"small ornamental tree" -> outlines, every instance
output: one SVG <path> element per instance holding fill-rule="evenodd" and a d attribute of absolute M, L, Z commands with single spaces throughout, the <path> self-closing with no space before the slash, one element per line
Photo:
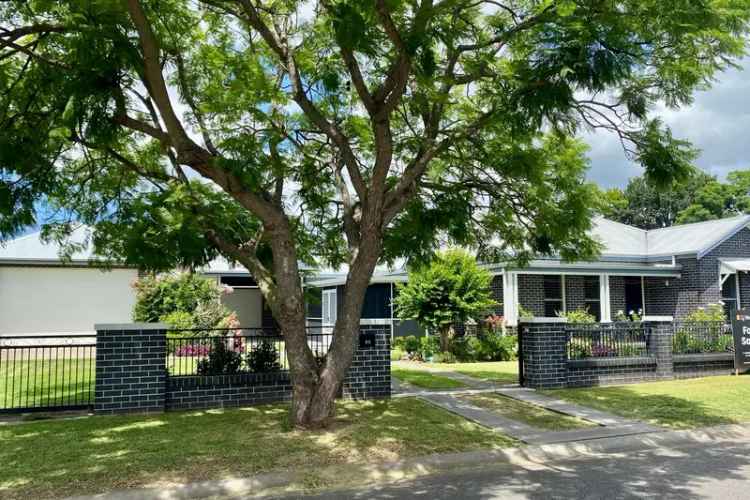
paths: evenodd
<path fill-rule="evenodd" d="M 648 112 L 660 103 L 674 108 L 690 102 L 693 90 L 707 88 L 718 73 L 744 54 L 750 17 L 750 0 L 194 0 L 3 0 L 0 11 L 0 238 L 12 236 L 28 225 L 45 222 L 45 235 L 64 240 L 73 219 L 91 225 L 95 251 L 114 260 L 156 271 L 204 265 L 218 254 L 249 269 L 284 335 L 293 393 L 290 415 L 294 426 L 325 427 L 356 349 L 365 292 L 378 262 L 429 257 L 442 240 L 476 249 L 485 260 L 513 257 L 521 263 L 537 255 L 555 255 L 567 260 L 593 257 L 599 247 L 588 237 L 594 194 L 586 180 L 585 148 L 575 136 L 584 129 L 602 129 L 617 135 L 628 156 L 642 165 L 648 178 L 663 185 L 686 174 L 695 152 Z M 299 263 L 349 268 L 340 310 L 326 358 L 319 364 L 308 344 Z M 39 205 L 56 215 L 50 220 L 36 220 Z"/>
<path fill-rule="evenodd" d="M 221 328 L 235 328 L 238 324 L 236 314 L 221 303 L 221 298 L 228 290 L 220 286 L 213 280 L 191 273 L 181 273 L 156 276 L 147 276 L 139 278 L 133 285 L 136 292 L 136 302 L 133 313 L 133 320 L 137 322 L 163 322 L 174 328 L 204 329 Z"/>
<path fill-rule="evenodd" d="M 436 256 L 432 262 L 409 272 L 409 280 L 407 284 L 398 286 L 398 295 L 393 302 L 399 318 L 414 319 L 424 327 L 439 332 L 441 349 L 444 353 L 449 349 L 453 323 L 464 322 L 469 319 L 477 319 L 487 314 L 490 309 L 497 304 L 492 298 L 490 288 L 492 276 L 489 272 L 478 265 L 474 257 L 461 250 L 449 250 Z"/>

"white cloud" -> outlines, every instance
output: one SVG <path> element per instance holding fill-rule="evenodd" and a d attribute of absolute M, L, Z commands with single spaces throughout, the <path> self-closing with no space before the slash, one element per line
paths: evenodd
<path fill-rule="evenodd" d="M 718 75 L 713 87 L 709 90 L 696 93 L 694 103 L 677 111 L 661 107 L 654 111 L 654 115 L 660 117 L 672 130 L 676 137 L 688 140 L 702 152 L 696 162 L 698 167 L 722 178 L 730 171 L 743 168 L 750 168 L 747 133 L 750 128 L 750 79 L 743 69 L 731 69 Z M 629 178 L 642 174 L 642 168 L 627 160 L 616 137 L 603 131 L 584 135 L 584 140 L 592 147 L 589 155 L 592 165 L 588 178 L 605 187 L 624 186 Z M 750 56 L 741 61 L 741 66 L 750 69 Z"/>

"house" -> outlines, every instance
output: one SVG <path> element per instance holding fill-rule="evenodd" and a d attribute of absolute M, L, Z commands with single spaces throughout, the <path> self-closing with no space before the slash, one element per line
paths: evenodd
<path fill-rule="evenodd" d="M 60 258 L 60 247 L 55 242 L 43 242 L 39 231 L 11 241 L 0 247 L 0 335 L 59 334 L 92 334 L 95 323 L 130 323 L 136 298 L 132 283 L 140 277 L 137 269 L 116 263 L 108 263 L 95 255 L 87 241 L 87 227 L 81 226 L 73 231 L 69 240 L 82 248 L 65 261 Z M 242 326 L 248 328 L 272 327 L 274 322 L 257 285 L 247 271 L 233 266 L 223 259 L 214 259 L 201 273 L 231 288 L 233 292 L 222 297 L 222 303 L 236 312 Z"/>
<path fill-rule="evenodd" d="M 536 259 L 523 268 L 503 263 L 484 264 L 493 273 L 492 292 L 499 305 L 493 313 L 505 315 L 507 325 L 516 326 L 521 311 L 526 311 L 536 317 L 556 318 L 558 313 L 586 308 L 601 322 L 613 321 L 619 312 L 637 311 L 647 319 L 680 319 L 698 307 L 721 301 L 728 311 L 750 303 L 750 215 L 646 231 L 602 218 L 595 219 L 591 235 L 603 243 L 603 250 L 598 260 L 587 262 L 566 262 L 553 258 Z M 130 284 L 139 276 L 137 270 L 114 264 L 106 271 L 99 269 L 96 256 L 87 250 L 74 254 L 69 262 L 63 263 L 58 256 L 60 249 L 54 244 L 44 244 L 36 233 L 10 242 L 0 249 L 0 334 L 51 332 L 90 332 L 96 322 L 130 322 L 135 296 Z M 235 290 L 223 298 L 225 304 L 237 312 L 243 328 L 272 328 L 275 324 L 255 282 L 245 269 L 234 267 L 222 259 L 216 259 L 200 272 Z M 361 318 L 364 325 L 390 325 L 395 336 L 421 333 L 415 321 L 398 318 L 391 304 L 399 283 L 407 282 L 406 270 L 377 269 L 367 292 Z M 331 328 L 338 316 L 346 274 L 332 271 L 308 273 L 303 286 L 320 297 L 308 303 L 308 327 Z M 84 242 L 86 229 L 82 227 L 73 232 L 72 241 Z"/>
<path fill-rule="evenodd" d="M 557 318 L 559 313 L 585 308 L 601 322 L 611 322 L 621 310 L 626 315 L 633 311 L 646 319 L 679 320 L 697 308 L 712 303 L 723 303 L 727 311 L 750 304 L 750 215 L 652 230 L 644 230 L 602 218 L 595 219 L 592 235 L 604 245 L 598 260 L 587 262 L 565 262 L 554 258 L 536 259 L 521 269 L 504 263 L 484 264 L 493 273 L 492 292 L 499 305 L 493 313 L 504 315 L 507 325 L 516 326 L 521 312 L 540 318 Z M 385 323 L 393 325 L 394 336 L 417 332 L 416 325 L 396 317 L 390 304 L 397 291 L 395 284 L 407 281 L 405 270 L 376 272 L 367 293 L 363 314 L 363 323 Z M 326 325 L 335 322 L 345 279 L 344 274 L 308 281 L 308 286 L 321 288 L 321 322 Z"/>

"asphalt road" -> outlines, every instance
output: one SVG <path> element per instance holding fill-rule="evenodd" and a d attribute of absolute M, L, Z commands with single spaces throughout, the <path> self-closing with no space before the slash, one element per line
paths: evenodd
<path fill-rule="evenodd" d="M 646 451 L 558 460 L 553 463 L 538 463 L 508 464 L 460 470 L 449 473 L 425 477 L 414 481 L 365 489 L 330 492 L 304 498 L 330 499 L 386 499 L 390 500 L 411 499 L 448 500 L 471 499 L 608 499 L 650 498 L 690 500 L 695 499 L 750 499 L 750 442 L 741 442 L 734 444 L 715 444 L 653 449 Z M 302 498 L 298 495 L 283 498 Z"/>

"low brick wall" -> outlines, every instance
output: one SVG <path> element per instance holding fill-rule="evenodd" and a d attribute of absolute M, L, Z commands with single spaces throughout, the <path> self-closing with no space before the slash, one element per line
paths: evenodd
<path fill-rule="evenodd" d="M 187 409 L 233 407 L 287 401 L 291 399 L 292 390 L 288 372 L 276 373 L 224 375 L 214 376 L 194 376 L 168 377 L 166 392 L 166 409 Z"/>
<path fill-rule="evenodd" d="M 259 404 L 289 401 L 293 395 L 289 372 L 245 373 L 233 375 L 168 377 L 166 370 L 166 325 L 141 324 L 137 325 L 97 325 L 97 355 L 95 409 L 97 413 L 159 412 L 163 410 L 245 406 Z M 360 344 L 342 388 L 342 397 L 350 399 L 367 399 L 388 398 L 391 394 L 390 351 L 390 329 L 369 328 L 361 331 Z"/>
<path fill-rule="evenodd" d="M 674 378 L 693 378 L 705 376 L 720 375 L 728 375 L 734 372 L 734 355 L 731 353 L 718 353 L 714 354 L 700 354 L 674 355 Z"/>
<path fill-rule="evenodd" d="M 672 338 L 673 329 L 671 323 L 653 323 L 649 325 L 651 332 L 649 338 L 648 355 L 635 357 L 590 358 L 571 360 L 567 358 L 568 336 L 565 323 L 529 323 L 518 326 L 522 336 L 524 376 L 524 386 L 545 389 L 572 387 L 584 387 L 622 384 L 661 380 L 730 374 L 733 369 L 733 357 L 731 353 L 684 355 L 674 355 L 672 351 Z"/>

